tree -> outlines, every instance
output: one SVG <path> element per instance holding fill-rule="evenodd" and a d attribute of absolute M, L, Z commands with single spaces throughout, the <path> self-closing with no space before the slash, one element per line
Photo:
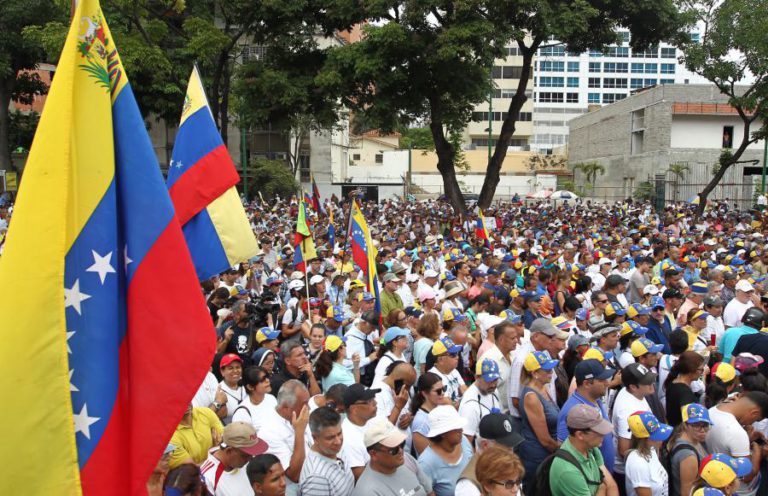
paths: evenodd
<path fill-rule="evenodd" d="M 655 194 L 655 189 L 653 184 L 649 181 L 643 181 L 638 184 L 638 186 L 633 193 L 634 198 L 640 201 L 650 201 L 654 198 Z"/>
<path fill-rule="evenodd" d="M 277 195 L 283 198 L 291 197 L 297 191 L 299 187 L 294 177 L 282 161 L 262 159 L 257 159 L 252 165 L 249 172 L 248 191 L 244 191 L 247 198 L 257 198 L 259 191 L 267 202 L 272 199 Z"/>
<path fill-rule="evenodd" d="M 401 135 L 399 142 L 399 147 L 402 149 L 414 148 L 412 149 L 434 150 L 434 141 L 433 141 L 430 129 L 426 127 L 414 127 L 410 128 L 401 128 L 399 131 Z"/>
<path fill-rule="evenodd" d="M 602 164 L 595 162 L 587 162 L 573 165 L 573 171 L 581 171 L 584 175 L 587 183 L 591 185 L 591 189 L 593 194 L 594 194 L 596 179 L 599 174 L 601 176 L 605 174 L 605 168 Z"/>
<path fill-rule="evenodd" d="M 9 116 L 9 147 L 12 152 L 21 151 L 29 151 L 31 146 L 40 116 L 37 112 L 33 112 L 24 113 L 17 111 L 13 111 Z"/>
<path fill-rule="evenodd" d="M 726 150 L 721 155 L 719 164 L 710 181 L 699 194 L 698 215 L 703 213 L 710 194 L 733 165 L 744 162 L 741 159 L 748 146 L 766 137 L 768 129 L 768 47 L 765 42 L 765 33 L 768 29 L 768 3 L 763 0 L 708 0 L 702 1 L 684 0 L 687 12 L 703 28 L 699 43 L 689 40 L 681 44 L 684 54 L 684 61 L 688 69 L 701 75 L 710 81 L 728 98 L 728 102 L 735 110 L 744 125 L 740 143 L 734 150 Z"/>
<path fill-rule="evenodd" d="M 10 142 L 11 120 L 9 109 L 12 100 L 30 103 L 35 95 L 46 94 L 47 88 L 37 75 L 28 71 L 34 70 L 40 62 L 44 61 L 45 54 L 42 46 L 38 43 L 22 36 L 22 31 L 27 27 L 36 25 L 40 26 L 57 19 L 61 21 L 66 19 L 66 10 L 49 0 L 3 0 L 0 4 L 0 54 L 0 170 L 12 168 Z"/>
<path fill-rule="evenodd" d="M 522 107 L 526 100 L 525 92 L 532 78 L 532 59 L 537 50 L 554 37 L 573 51 L 603 48 L 619 40 L 615 30 L 622 25 L 632 32 L 632 47 L 640 48 L 675 34 L 681 22 L 673 0 L 599 0 L 576 2 L 561 0 L 534 0 L 522 3 L 509 0 L 471 0 L 466 2 L 427 0 L 421 2 L 379 2 L 353 3 L 364 13 L 360 18 L 369 20 L 363 41 L 334 49 L 321 82 L 343 98 L 345 105 L 366 116 L 369 122 L 386 131 L 414 122 L 427 122 L 432 135 L 438 160 L 437 167 L 443 178 L 446 194 L 457 213 L 466 209 L 456 178 L 455 161 L 457 153 L 448 136 L 466 127 L 476 105 L 486 100 L 492 89 L 490 75 L 495 60 L 506 57 L 506 45 L 515 45 L 523 58 L 517 90 L 510 102 L 493 154 L 488 163 L 479 202 L 480 207 L 487 207 L 493 199 L 501 168 Z"/>
<path fill-rule="evenodd" d="M 673 175 L 675 179 L 674 188 L 674 198 L 676 202 L 678 199 L 680 182 L 684 180 L 686 173 L 690 171 L 690 167 L 684 163 L 671 163 L 667 171 Z"/>

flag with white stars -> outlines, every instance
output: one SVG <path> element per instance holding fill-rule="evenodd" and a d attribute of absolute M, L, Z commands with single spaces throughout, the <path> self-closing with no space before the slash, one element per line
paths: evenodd
<path fill-rule="evenodd" d="M 26 165 L 0 269 L 0 311 L 4 317 L 0 388 L 24 408 L 6 419 L 0 455 L 5 472 L 0 494 L 134 494 L 146 492 L 146 482 L 209 367 L 215 346 L 215 336 L 186 244 L 143 121 L 98 0 L 79 1 Z M 40 456 L 46 457 L 45 470 L 40 470 Z"/>

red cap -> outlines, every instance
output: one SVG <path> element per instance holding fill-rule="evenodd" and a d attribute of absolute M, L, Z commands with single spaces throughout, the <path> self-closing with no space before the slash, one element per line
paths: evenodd
<path fill-rule="evenodd" d="M 239 361 L 242 365 L 242 360 L 239 356 L 239 355 L 232 353 L 222 356 L 222 357 L 220 361 L 220 368 L 223 368 L 229 365 L 235 361 Z"/>

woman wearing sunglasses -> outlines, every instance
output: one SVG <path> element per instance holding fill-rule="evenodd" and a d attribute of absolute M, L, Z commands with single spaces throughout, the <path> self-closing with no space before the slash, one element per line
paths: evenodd
<path fill-rule="evenodd" d="M 525 472 L 520 460 L 511 449 L 498 445 L 491 445 L 479 455 L 475 468 L 477 480 L 481 487 L 481 495 L 486 496 L 517 496 L 520 492 L 523 476 Z"/>
<path fill-rule="evenodd" d="M 413 437 L 413 445 L 415 456 L 419 456 L 429 445 L 429 440 L 427 436 L 429 430 L 428 415 L 436 406 L 449 403 L 446 399 L 445 394 L 447 387 L 443 385 L 441 377 L 434 373 L 430 372 L 426 372 L 420 376 L 416 384 L 415 390 L 416 394 L 410 404 L 413 421 L 411 428 Z"/>

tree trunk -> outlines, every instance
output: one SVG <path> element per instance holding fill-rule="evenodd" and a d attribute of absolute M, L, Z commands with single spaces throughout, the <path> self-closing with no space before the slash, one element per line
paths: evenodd
<path fill-rule="evenodd" d="M 431 110 L 432 118 L 430 124 L 430 128 L 433 138 L 438 159 L 437 167 L 441 174 L 443 181 L 446 196 L 453 207 L 456 215 L 466 215 L 466 206 L 463 195 L 457 180 L 454 163 L 454 150 L 452 145 L 446 138 L 444 133 L 439 103 L 435 105 L 436 99 L 430 99 Z"/>
<path fill-rule="evenodd" d="M 536 39 L 529 48 L 519 43 L 523 57 L 523 62 L 520 79 L 517 90 L 510 103 L 508 110 L 508 117 L 504 121 L 492 156 L 487 166 L 485 177 L 477 205 L 484 209 L 488 208 L 492 202 L 500 179 L 500 172 L 511 139 L 514 134 L 519 113 L 522 107 L 527 100 L 525 93 L 531 74 L 532 59 L 541 41 Z"/>
<path fill-rule="evenodd" d="M 10 142 L 9 138 L 10 132 L 10 123 L 9 108 L 11 100 L 12 88 L 15 81 L 15 74 L 12 82 L 8 79 L 0 81 L 0 170 L 12 170 L 13 166 L 11 158 Z"/>
<path fill-rule="evenodd" d="M 750 129 L 752 121 L 746 118 L 744 114 L 740 112 L 744 125 L 742 141 L 739 147 L 727 161 L 721 163 L 717 172 L 705 187 L 699 194 L 699 204 L 696 210 L 696 216 L 701 217 L 706 207 L 706 202 L 709 195 L 723 178 L 725 173 L 730 167 L 739 162 L 739 160 L 748 146 L 753 140 L 750 139 Z"/>

